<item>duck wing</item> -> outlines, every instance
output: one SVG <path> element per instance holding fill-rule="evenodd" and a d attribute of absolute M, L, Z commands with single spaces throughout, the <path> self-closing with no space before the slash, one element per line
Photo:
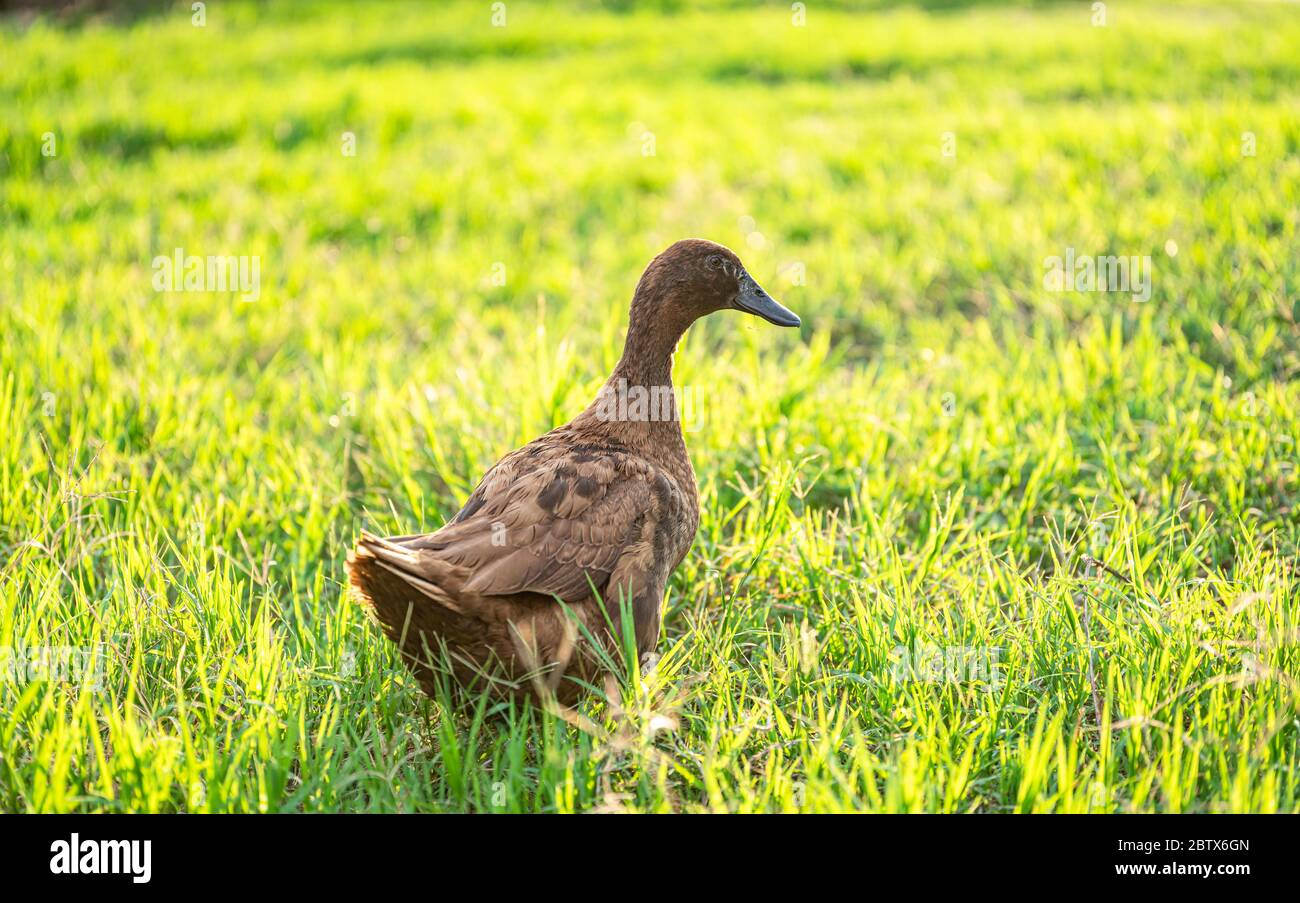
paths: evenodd
<path fill-rule="evenodd" d="M 508 455 L 486 474 L 459 514 L 442 530 L 401 543 L 433 572 L 449 564 L 467 569 L 469 575 L 461 591 L 490 597 L 532 592 L 575 602 L 591 597 L 593 588 L 604 595 L 611 575 L 629 547 L 652 544 L 656 526 L 680 492 L 659 468 L 622 447 L 553 447 L 539 441 Z"/>

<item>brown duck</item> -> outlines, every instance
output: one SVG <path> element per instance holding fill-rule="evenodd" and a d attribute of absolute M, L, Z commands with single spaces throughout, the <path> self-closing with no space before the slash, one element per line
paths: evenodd
<path fill-rule="evenodd" d="M 462 509 L 442 528 L 430 534 L 383 538 L 364 533 L 347 562 L 351 585 L 431 695 L 439 672 L 449 665 L 457 686 L 501 695 L 551 697 L 571 704 L 603 669 L 589 637 L 613 651 L 624 636 L 624 616 L 631 616 L 638 658 L 656 646 L 666 582 L 693 542 L 699 519 L 697 485 L 681 429 L 671 371 L 675 345 L 694 320 L 719 310 L 741 310 L 780 326 L 799 326 L 800 318 L 768 296 L 729 249 L 710 241 L 694 239 L 676 242 L 648 265 L 634 293 L 623 355 L 594 402 L 572 420 L 502 458 L 483 478 Z"/>

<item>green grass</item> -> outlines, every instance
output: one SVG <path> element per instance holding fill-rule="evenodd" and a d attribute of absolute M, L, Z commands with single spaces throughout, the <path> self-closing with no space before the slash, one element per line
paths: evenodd
<path fill-rule="evenodd" d="M 849 11 L 810 2 L 806 27 L 792 27 L 788 3 L 684 12 L 509 4 L 506 28 L 491 28 L 489 5 L 288 4 L 209 3 L 206 28 L 191 26 L 188 2 L 153 16 L 0 22 L 0 647 L 97 649 L 99 686 L 23 673 L 0 680 L 0 811 L 583 811 L 1300 811 L 1300 387 L 1300 20 L 1293 5 L 1109 5 L 1107 26 L 1092 28 L 1090 4 Z M 659 664 L 569 721 L 529 712 L 457 714 L 423 696 L 388 644 L 342 590 L 344 554 L 361 527 L 403 533 L 439 527 L 496 458 L 582 409 L 618 356 L 631 288 L 652 254 L 690 234 L 733 245 L 762 284 L 805 319 L 801 334 L 722 314 L 696 326 L 678 351 L 676 378 L 704 398 L 702 429 L 687 436 L 704 500 L 698 541 L 669 586 Z M 1153 297 L 1044 290 L 1044 258 L 1081 252 L 1151 256 Z M 259 255 L 261 294 L 153 292 L 150 261 L 178 247 L 194 255 Z M 913 680 L 898 661 L 934 646 L 983 665 L 943 680 Z"/>

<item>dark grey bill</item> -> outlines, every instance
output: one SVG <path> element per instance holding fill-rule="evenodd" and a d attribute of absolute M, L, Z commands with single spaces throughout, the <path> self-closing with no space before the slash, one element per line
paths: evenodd
<path fill-rule="evenodd" d="M 801 322 L 798 316 L 775 300 L 763 290 L 748 273 L 743 273 L 740 282 L 740 290 L 735 303 L 739 309 L 760 317 L 775 325 L 787 327 L 798 327 Z"/>

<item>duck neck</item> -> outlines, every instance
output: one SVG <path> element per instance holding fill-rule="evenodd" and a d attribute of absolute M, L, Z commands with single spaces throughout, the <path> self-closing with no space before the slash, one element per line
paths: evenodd
<path fill-rule="evenodd" d="M 657 386 L 671 388 L 674 350 L 685 329 L 672 327 L 657 329 L 643 328 L 635 319 L 629 328 L 623 353 L 611 376 L 611 380 L 626 379 L 629 385 Z"/>
<path fill-rule="evenodd" d="M 684 318 L 663 317 L 663 312 L 675 310 L 674 305 L 650 304 L 639 293 L 632 303 L 632 315 L 622 356 L 587 412 L 590 418 L 621 440 L 664 462 L 682 460 L 689 469 L 682 429 L 683 418 L 696 414 L 675 389 L 672 374 L 674 349 L 690 323 Z M 638 316 L 648 310 L 657 310 L 661 315 L 654 317 Z"/>

